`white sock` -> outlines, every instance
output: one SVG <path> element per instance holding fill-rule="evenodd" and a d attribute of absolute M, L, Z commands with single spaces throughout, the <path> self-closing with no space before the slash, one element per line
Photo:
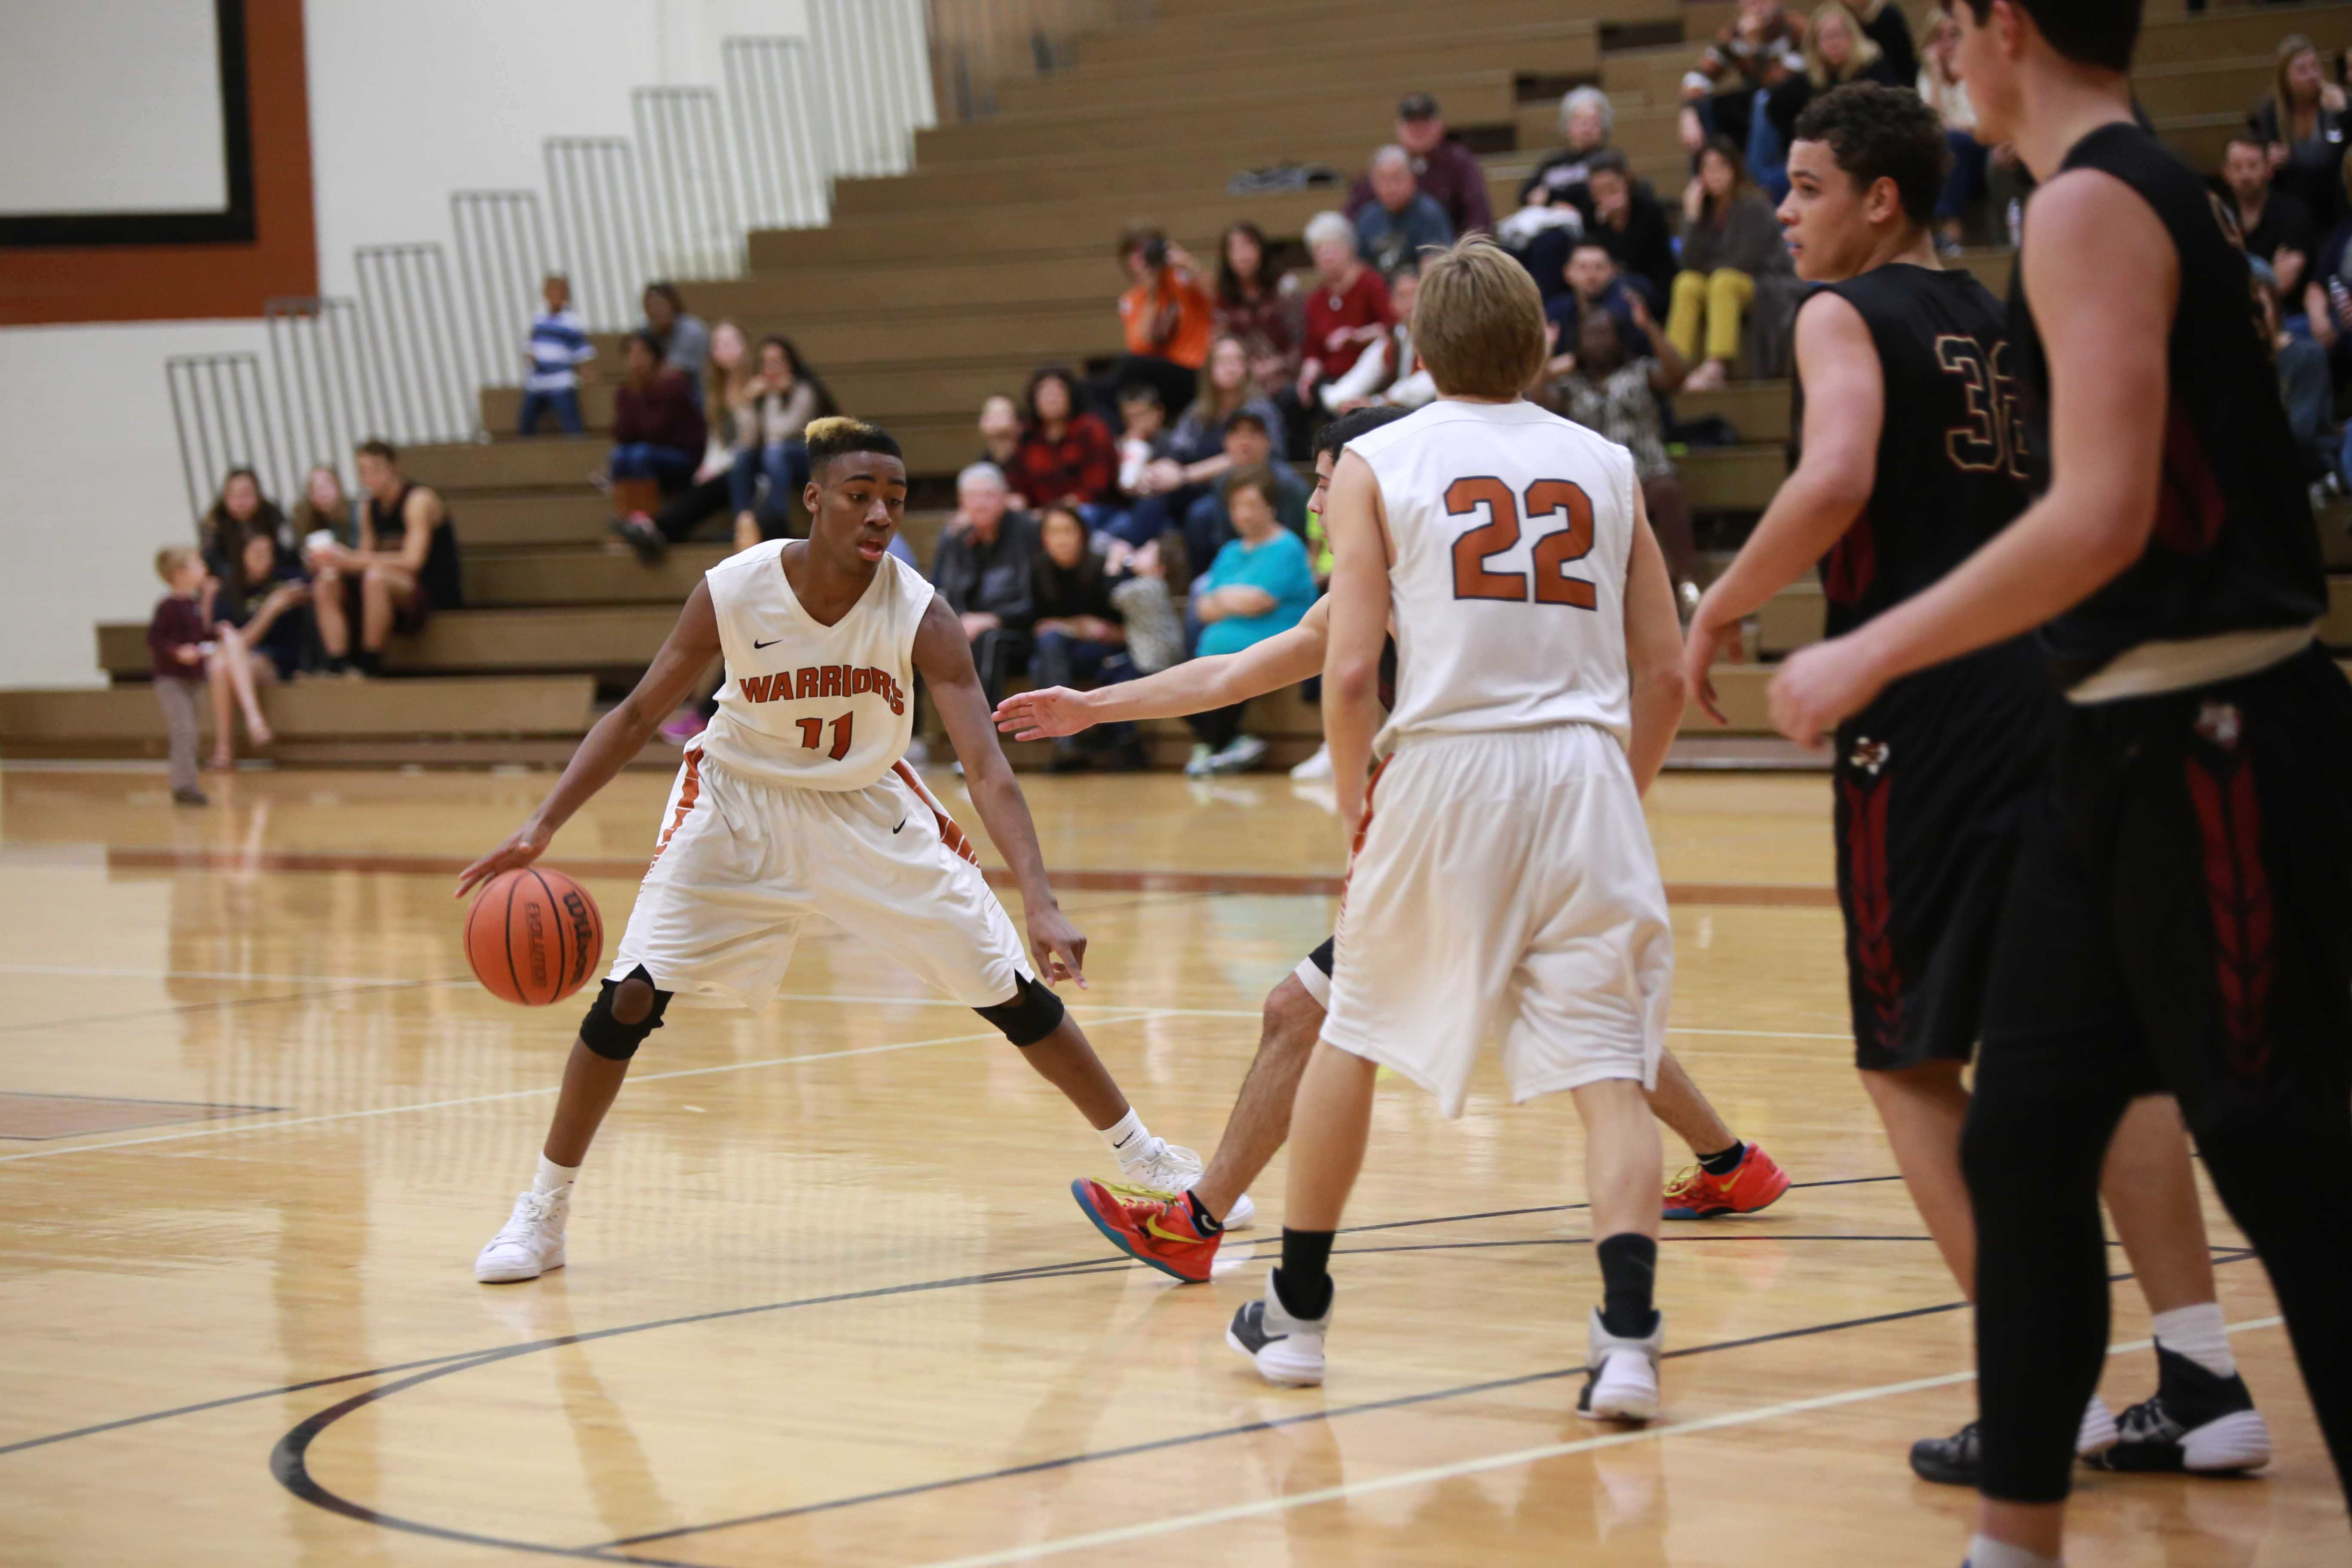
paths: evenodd
<path fill-rule="evenodd" d="M 2224 1328 L 2222 1313 L 2217 1302 L 2205 1302 L 2157 1314 L 2153 1321 L 2154 1335 L 2160 1347 L 2193 1361 L 2214 1375 L 2226 1378 L 2236 1374 L 2237 1367 Z"/>
<path fill-rule="evenodd" d="M 2042 1556 L 2025 1548 L 2004 1542 L 1979 1534 L 1973 1538 L 1964 1568 L 2063 1568 L 2063 1560 Z"/>
<path fill-rule="evenodd" d="M 1124 1167 L 1132 1163 L 1147 1152 L 1152 1141 L 1139 1114 L 1131 1109 L 1116 1125 L 1101 1131 L 1099 1135 Z"/>
<path fill-rule="evenodd" d="M 538 1194 L 550 1194 L 568 1192 L 576 1179 L 580 1167 L 563 1167 L 553 1163 L 542 1153 L 539 1158 L 537 1173 L 533 1184 L 533 1191 Z"/>

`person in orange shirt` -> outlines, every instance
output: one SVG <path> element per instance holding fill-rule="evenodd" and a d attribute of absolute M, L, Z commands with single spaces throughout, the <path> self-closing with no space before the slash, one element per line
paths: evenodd
<path fill-rule="evenodd" d="M 1095 402 L 1114 401 L 1120 388 L 1139 381 L 1159 390 L 1165 408 L 1187 407 L 1194 394 L 1200 370 L 1209 355 L 1216 304 L 1188 252 L 1170 243 L 1159 228 L 1139 225 L 1123 234 L 1118 255 L 1132 284 L 1118 299 L 1127 352 L 1098 388 Z"/>

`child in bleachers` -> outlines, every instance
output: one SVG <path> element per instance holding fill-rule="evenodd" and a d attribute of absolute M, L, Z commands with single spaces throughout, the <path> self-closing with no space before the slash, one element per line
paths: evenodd
<path fill-rule="evenodd" d="M 170 592 L 157 604 L 148 632 L 155 690 L 168 726 L 170 783 L 174 804 L 194 806 L 209 804 L 198 786 L 199 689 L 208 679 L 206 667 L 209 652 L 204 612 L 197 600 L 208 575 L 200 552 L 182 545 L 158 551 L 154 565 Z"/>
<path fill-rule="evenodd" d="M 553 412 L 563 435 L 578 436 L 583 426 L 578 401 L 578 366 L 593 358 L 595 352 L 581 315 L 571 308 L 568 279 L 560 274 L 549 274 L 542 282 L 543 311 L 534 319 L 525 356 L 530 365 L 519 422 L 520 435 L 534 436 L 544 414 Z"/>

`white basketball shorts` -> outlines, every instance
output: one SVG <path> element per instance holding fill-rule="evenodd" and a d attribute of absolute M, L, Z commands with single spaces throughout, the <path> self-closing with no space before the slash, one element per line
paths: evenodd
<path fill-rule="evenodd" d="M 1654 1086 L 1672 981 L 1672 940 L 1664 889 L 1629 764 L 1619 742 L 1600 727 L 1573 723 L 1535 730 L 1410 737 L 1378 772 L 1341 900 L 1325 1042 L 1393 1068 L 1435 1094 L 1446 1117 L 1460 1115 L 1475 1058 L 1491 1026 L 1501 1037 L 1504 1070 L 1517 1100 L 1616 1078 Z"/>
<path fill-rule="evenodd" d="M 862 791 L 822 791 L 751 782 L 690 750 L 666 806 L 656 856 L 639 889 L 609 978 L 620 980 L 643 964 L 657 989 L 756 1008 L 772 1002 L 781 989 L 797 938 L 811 918 L 820 918 L 878 947 L 955 1000 L 977 1008 L 1013 1000 L 1019 976 L 1034 974 L 1013 925 L 989 887 L 961 832 L 904 763 Z"/>

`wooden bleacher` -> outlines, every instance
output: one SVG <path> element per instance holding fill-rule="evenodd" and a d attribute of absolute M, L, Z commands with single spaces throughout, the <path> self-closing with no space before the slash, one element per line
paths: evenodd
<path fill-rule="evenodd" d="M 1498 211 L 1557 139 L 1557 95 L 1571 81 L 1598 81 L 1614 100 L 1614 140 L 1672 206 L 1687 170 L 1676 132 L 1676 86 L 1697 47 L 1733 10 L 1729 0 L 1160 0 L 1155 21 L 1082 37 L 1070 69 L 999 86 L 995 115 L 921 132 L 909 174 L 839 182 L 827 226 L 753 234 L 741 278 L 681 284 L 698 315 L 792 337 L 846 406 L 893 428 L 930 491 L 975 454 L 974 416 L 985 395 L 1020 391 L 1033 367 L 1118 353 L 1116 235 L 1129 221 L 1151 220 L 1205 258 L 1227 222 L 1248 216 L 1281 243 L 1344 196 L 1339 187 L 1233 196 L 1223 187 L 1235 171 L 1285 163 L 1321 163 L 1352 182 L 1408 90 L 1433 92 L 1454 127 L 1481 147 Z M 268 699 L 288 760 L 539 761 L 560 755 L 589 721 L 593 687 L 610 691 L 641 668 L 717 544 L 685 545 L 655 569 L 606 547 L 607 504 L 588 479 L 603 464 L 613 405 L 609 378 L 585 389 L 586 436 L 412 448 L 408 470 L 444 491 L 457 520 L 470 597 L 386 657 L 404 679 L 371 683 L 301 681 Z M 2204 166 L 2269 85 L 2276 38 L 2304 31 L 2328 47 L 2352 40 L 2352 5 L 2263 6 L 2188 16 L 2178 0 L 2158 0 L 2143 37 L 2136 81 L 2144 106 L 2174 148 Z M 161 749 L 140 626 L 99 627 L 100 664 L 119 684 L 96 693 L 0 693 L 0 755 Z M 1722 416 L 1741 444 L 1690 453 L 1682 467 L 1691 499 L 1721 543 L 1768 501 L 1783 469 L 1790 402 L 1785 383 L 1740 383 L 1676 400 L 1679 417 Z M 1819 635 L 1819 591 L 1793 590 L 1759 618 L 1767 658 Z M 1265 702 L 1250 721 L 1285 762 L 1315 743 L 1317 714 L 1289 695 Z M 2327 641 L 2352 649 L 2352 539 L 2338 515 L 2322 522 L 2336 576 Z M 1763 733 L 1762 667 L 1725 667 L 1717 684 L 1739 733 Z M 511 431 L 520 394 L 485 388 L 480 417 L 492 433 Z M 1988 250 L 1966 258 L 1990 288 L 2007 289 L 2010 255 Z M 1190 743 L 1181 725 L 1160 725 L 1149 737 L 1157 761 L 1178 761 Z M 910 517 L 909 540 L 926 558 L 939 517 Z"/>

